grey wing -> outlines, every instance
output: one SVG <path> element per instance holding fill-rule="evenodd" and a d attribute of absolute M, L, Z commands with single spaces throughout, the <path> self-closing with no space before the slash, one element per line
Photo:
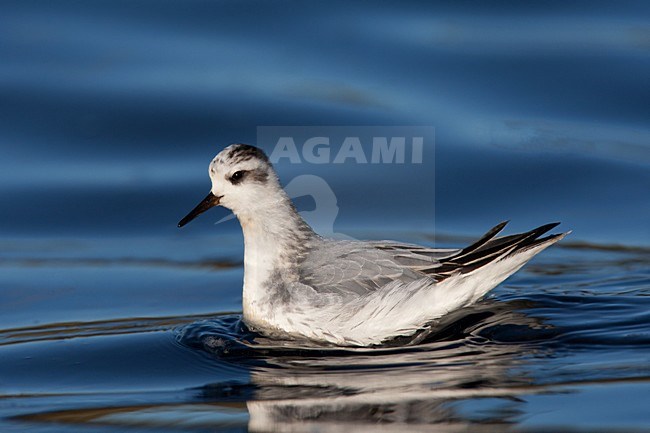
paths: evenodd
<path fill-rule="evenodd" d="M 417 272 L 421 272 L 438 266 L 445 260 L 459 253 L 461 249 L 441 249 L 426 247 L 418 245 L 401 243 L 388 241 L 382 241 L 380 242 L 369 242 L 373 247 L 391 255 L 392 260 L 402 266 Z"/>
<path fill-rule="evenodd" d="M 306 257 L 300 267 L 300 282 L 306 284 L 319 293 L 335 293 L 343 296 L 355 294 L 360 295 L 372 292 L 394 281 L 408 283 L 428 277 L 432 281 L 441 281 L 455 274 L 467 273 L 503 257 L 546 243 L 555 241 L 565 235 L 559 234 L 539 238 L 559 223 L 554 223 L 545 225 L 525 233 L 501 237 L 495 237 L 508 222 L 503 222 L 490 230 L 477 241 L 462 249 L 437 249 L 416 245 L 389 241 L 369 242 L 325 240 Z"/>
<path fill-rule="evenodd" d="M 429 277 L 419 270 L 439 265 L 437 257 L 445 257 L 459 250 L 436 250 L 413 245 L 389 242 L 325 241 L 322 245 L 308 256 L 301 265 L 301 282 L 310 286 L 321 293 L 332 292 L 341 294 L 360 295 L 372 292 L 394 281 L 407 283 Z"/>
<path fill-rule="evenodd" d="M 557 234 L 541 237 L 560 223 L 552 223 L 544 225 L 524 233 L 500 237 L 495 237 L 506 225 L 507 221 L 499 224 L 488 231 L 479 239 L 470 245 L 460 250 L 440 250 L 412 245 L 387 243 L 382 245 L 376 245 L 376 248 L 390 253 L 396 261 L 437 281 L 441 281 L 453 275 L 467 273 L 500 259 L 546 243 L 552 243 L 562 238 L 565 234 Z M 428 265 L 424 264 L 428 258 L 432 262 Z"/>

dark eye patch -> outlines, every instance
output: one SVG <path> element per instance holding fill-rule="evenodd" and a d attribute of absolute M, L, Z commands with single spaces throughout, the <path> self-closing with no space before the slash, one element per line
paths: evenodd
<path fill-rule="evenodd" d="M 251 170 L 240 170 L 233 173 L 228 179 L 233 185 L 239 184 L 246 179 L 248 181 L 265 184 L 268 178 L 268 171 L 262 168 L 258 168 Z"/>
<path fill-rule="evenodd" d="M 248 172 L 244 170 L 240 170 L 235 172 L 230 176 L 229 181 L 233 184 L 238 184 L 242 182 Z"/>

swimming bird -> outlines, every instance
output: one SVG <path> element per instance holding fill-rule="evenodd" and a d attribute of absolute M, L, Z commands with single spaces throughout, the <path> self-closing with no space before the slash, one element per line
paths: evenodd
<path fill-rule="evenodd" d="M 471 245 L 461 249 L 440 249 L 392 241 L 364 241 L 327 239 L 315 233 L 301 217 L 285 192 L 269 159 L 261 149 L 247 144 L 233 144 L 221 151 L 208 166 L 212 185 L 209 193 L 177 226 L 183 226 L 212 207 L 220 205 L 232 210 L 241 224 L 244 236 L 243 320 L 250 329 L 270 337 L 298 339 L 339 346 L 376 346 L 397 338 L 416 334 L 449 313 L 475 303 L 540 252 L 569 234 L 562 233 L 541 237 L 560 223 L 547 224 L 525 233 L 496 237 L 508 222 L 500 223 Z"/>

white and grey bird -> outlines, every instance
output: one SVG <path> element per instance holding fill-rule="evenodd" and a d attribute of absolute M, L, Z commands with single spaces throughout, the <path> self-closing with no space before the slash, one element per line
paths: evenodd
<path fill-rule="evenodd" d="M 243 320 L 249 328 L 270 337 L 302 339 L 343 346 L 374 346 L 398 337 L 413 335 L 450 312 L 473 304 L 540 252 L 568 234 L 563 233 L 540 237 L 559 223 L 548 224 L 525 233 L 496 238 L 506 223 L 499 224 L 470 246 L 462 249 L 437 249 L 391 241 L 360 241 L 327 239 L 317 235 L 300 216 L 282 187 L 269 159 L 260 148 L 243 144 L 233 144 L 221 151 L 208 166 L 212 187 L 206 198 L 178 223 L 180 228 L 213 206 L 221 205 L 232 210 L 242 225 L 245 247 L 243 297 Z"/>

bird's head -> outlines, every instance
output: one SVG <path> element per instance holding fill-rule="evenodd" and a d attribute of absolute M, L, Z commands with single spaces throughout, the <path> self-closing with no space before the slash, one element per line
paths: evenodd
<path fill-rule="evenodd" d="M 179 222 L 178 226 L 182 227 L 202 213 L 215 206 L 220 205 L 230 209 L 237 215 L 249 213 L 268 206 L 272 202 L 278 200 L 278 194 L 283 194 L 277 176 L 266 154 L 259 148 L 245 144 L 232 144 L 220 152 L 211 162 L 209 166 L 209 174 L 212 184 L 210 192 L 190 213 Z"/>

